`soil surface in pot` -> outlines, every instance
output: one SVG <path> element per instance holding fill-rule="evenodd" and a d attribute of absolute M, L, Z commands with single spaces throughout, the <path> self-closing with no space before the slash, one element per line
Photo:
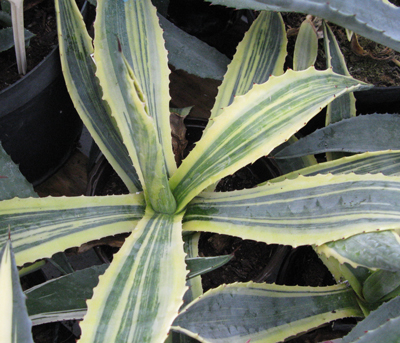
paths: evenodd
<path fill-rule="evenodd" d="M 349 41 L 347 37 L 345 29 L 330 22 L 329 24 L 335 35 L 345 59 L 349 72 L 354 78 L 379 87 L 400 86 L 400 53 L 358 35 L 359 47 Z M 288 36 L 288 55 L 293 57 L 294 46 L 298 30 L 301 24 L 306 17 L 304 14 L 294 13 L 282 13 Z M 318 40 L 319 46 L 318 55 L 315 67 L 321 70 L 326 69 L 326 62 L 323 44 L 323 39 Z M 287 57 L 287 66 L 292 68 L 292 57 Z M 396 6 L 400 6 L 400 0 L 389 0 Z M 317 30 L 322 21 L 318 19 L 315 23 Z"/>
<path fill-rule="evenodd" d="M 31 70 L 43 60 L 52 50 L 58 43 L 56 18 L 54 0 L 24 0 L 24 27 L 36 35 L 30 39 L 29 45 L 26 49 L 27 61 L 27 73 Z M 6 88 L 24 76 L 18 74 L 14 47 L 10 49 L 0 53 L 0 90 Z M 83 3 L 83 1 L 78 1 L 78 3 Z"/>
<path fill-rule="evenodd" d="M 28 65 L 27 72 L 31 70 L 44 59 L 57 44 L 57 38 L 55 10 L 53 0 L 30 0 L 24 2 L 24 18 L 25 28 L 36 35 L 30 41 L 29 45 L 26 50 L 27 60 Z M 0 90 L 5 88 L 19 80 L 22 76 L 18 74 L 14 47 L 0 54 Z"/>

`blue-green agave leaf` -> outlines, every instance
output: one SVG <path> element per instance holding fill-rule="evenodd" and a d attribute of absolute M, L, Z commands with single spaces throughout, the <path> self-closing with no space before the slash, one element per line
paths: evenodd
<path fill-rule="evenodd" d="M 400 144 L 397 138 L 400 127 L 400 116 L 393 114 L 372 114 L 370 115 L 365 115 L 343 120 L 318 130 L 295 143 L 282 150 L 275 155 L 276 158 L 286 158 L 297 157 L 305 155 L 316 154 L 327 152 L 349 152 L 356 153 L 391 149 L 396 150 L 400 149 Z"/>

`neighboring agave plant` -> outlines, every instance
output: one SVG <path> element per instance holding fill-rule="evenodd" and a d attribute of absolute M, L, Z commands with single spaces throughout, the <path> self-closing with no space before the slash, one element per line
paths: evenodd
<path fill-rule="evenodd" d="M 167 336 L 171 329 L 203 342 L 278 342 L 338 318 L 363 316 L 382 302 L 397 295 L 396 276 L 400 269 L 398 228 L 400 193 L 400 178 L 392 175 L 400 157 L 399 151 L 367 153 L 307 166 L 311 160 L 299 160 L 284 167 L 290 173 L 252 189 L 224 193 L 204 192 L 210 185 L 270 152 L 288 140 L 324 107 L 341 97 L 368 86 L 348 76 L 311 68 L 283 73 L 286 41 L 283 21 L 278 13 L 262 11 L 240 45 L 221 86 L 207 127 L 201 140 L 177 169 L 172 151 L 168 87 L 169 75 L 167 56 L 155 9 L 149 0 L 98 0 L 93 46 L 74 0 L 56 0 L 61 57 L 66 84 L 79 114 L 103 153 L 128 187 L 131 194 L 105 197 L 13 198 L 14 166 L 0 153 L 0 185 L 7 194 L 0 206 L 0 244 L 6 244 L 10 227 L 17 265 L 23 265 L 95 239 L 124 232 L 131 233 L 107 269 L 99 267 L 65 276 L 28 291 L 28 310 L 34 324 L 57 320 L 83 318 L 81 342 L 161 342 L 188 338 Z M 312 245 L 321 250 L 322 257 L 338 279 L 345 277 L 350 282 L 327 287 L 306 287 L 243 283 L 221 286 L 192 301 L 200 292 L 197 278 L 188 288 L 185 255 L 196 255 L 195 240 L 189 234 L 195 231 L 217 232 L 265 242 L 295 246 Z M 381 317 L 398 319 L 400 314 L 394 302 L 371 313 L 373 329 L 384 327 Z M 392 277 L 391 289 L 380 290 L 380 297 L 372 296 L 389 272 Z M 396 324 L 378 331 L 394 332 Z M 183 235 L 189 248 L 184 252 Z M 182 309 L 184 297 L 189 303 Z M 28 192 L 20 197 L 33 195 Z"/>

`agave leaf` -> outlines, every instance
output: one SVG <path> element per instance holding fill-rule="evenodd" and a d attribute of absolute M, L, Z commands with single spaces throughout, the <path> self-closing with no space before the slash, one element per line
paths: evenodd
<path fill-rule="evenodd" d="M 173 213 L 175 209 L 175 201 L 169 188 L 166 171 L 162 154 L 162 148 L 157 139 L 156 127 L 154 125 L 154 121 L 147 113 L 146 109 L 147 105 L 133 71 L 125 59 L 123 55 L 119 53 L 114 62 L 116 66 L 117 72 L 121 72 L 118 76 L 118 85 L 120 92 L 124 99 L 128 112 L 121 112 L 121 115 L 115 115 L 119 124 L 129 152 L 138 167 L 140 171 L 139 176 L 142 180 L 143 188 L 148 197 L 148 201 L 156 211 L 167 213 Z"/>
<path fill-rule="evenodd" d="M 368 277 L 364 283 L 363 288 L 363 295 L 366 301 L 373 303 L 376 302 L 381 302 L 386 299 L 389 299 L 395 295 L 399 295 L 400 291 L 400 271 L 392 272 L 385 270 L 378 270 Z"/>
<path fill-rule="evenodd" d="M 331 29 L 327 23 L 323 21 L 324 43 L 324 47 L 327 63 L 327 68 L 332 68 L 334 72 L 344 75 L 351 76 L 347 69 L 346 63 L 343 55 L 340 50 L 338 43 Z M 356 116 L 355 98 L 353 93 L 348 93 L 330 103 L 327 108 L 326 125 L 340 121 L 340 120 Z"/>
<path fill-rule="evenodd" d="M 187 278 L 192 278 L 196 276 L 201 275 L 216 269 L 224 265 L 232 259 L 234 255 L 221 255 L 223 256 L 204 257 L 200 257 L 186 258 L 186 262 L 190 271 Z"/>
<path fill-rule="evenodd" d="M 365 115 L 343 120 L 318 130 L 284 149 L 275 155 L 275 158 L 288 158 L 333 151 L 358 153 L 361 152 L 385 150 L 389 149 L 396 150 L 400 149 L 400 144 L 397 138 L 397 134 L 400 128 L 400 116 L 389 114 L 373 114 L 371 115 Z"/>
<path fill-rule="evenodd" d="M 62 251 L 68 248 L 78 246 L 91 240 L 119 233 L 132 231 L 137 223 L 144 215 L 143 194 L 127 195 L 104 197 L 94 197 L 44 198 L 14 199 L 2 201 L 0 208 L 0 244 L 4 244 L 8 236 L 8 227 L 10 226 L 14 244 L 17 264 L 22 265 L 27 262 L 32 262 L 38 259 L 51 256 L 55 253 Z"/>
<path fill-rule="evenodd" d="M 1 291 L 0 304 L 0 341 L 3 343 L 11 343 L 15 342 L 22 343 L 33 343 L 31 332 L 32 323 L 29 319 L 25 303 L 25 297 L 20 284 L 19 277 L 10 240 L 7 241 L 0 252 L 0 287 Z"/>
<path fill-rule="evenodd" d="M 230 61 L 228 57 L 221 53 L 217 50 L 193 36 L 188 34 L 171 23 L 170 21 L 159 15 L 160 25 L 164 31 L 165 45 L 168 52 L 168 62 L 173 65 L 176 69 L 181 69 L 191 74 L 204 78 L 210 78 L 218 80 L 222 80 Z"/>
<path fill-rule="evenodd" d="M 96 67 L 91 56 L 93 52 L 92 41 L 87 32 L 83 19 L 75 1 L 62 1 L 56 0 L 57 18 L 61 61 L 65 80 L 69 93 L 80 116 L 96 143 L 100 148 L 114 169 L 122 179 L 131 193 L 141 190 L 141 186 L 126 149 L 122 141 L 121 135 L 116 125 L 115 120 L 111 117 L 108 105 L 102 100 L 103 92 L 95 75 Z"/>
<path fill-rule="evenodd" d="M 139 96 L 145 105 L 146 114 L 153 119 L 158 141 L 161 145 L 164 158 L 162 162 L 166 167 L 168 177 L 176 170 L 176 166 L 172 150 L 169 116 L 169 71 L 167 59 L 167 52 L 164 47 L 164 40 L 155 9 L 150 0 L 140 1 L 131 0 L 123 1 L 104 0 L 98 1 L 95 25 L 96 36 L 94 41 L 95 49 L 94 56 L 98 67 L 97 74 L 103 87 L 104 99 L 108 102 L 119 125 L 121 132 L 124 128 L 122 117 L 124 113 L 128 114 L 132 111 L 126 102 L 126 95 L 122 86 L 118 84 L 124 76 L 118 70 L 120 63 L 118 59 L 118 40 L 127 63 L 134 72 L 137 84 L 141 91 Z M 133 156 L 131 136 L 122 132 L 123 136 L 131 157 Z"/>
<path fill-rule="evenodd" d="M 21 198 L 33 197 L 37 197 L 32 185 L 29 183 L 21 173 L 18 167 L 4 150 L 0 143 L 0 174 L 2 177 L 0 180 L 0 200 L 6 200 L 11 199 L 17 196 Z"/>
<path fill-rule="evenodd" d="M 346 157 L 333 161 L 322 163 L 301 169 L 278 177 L 268 182 L 279 182 L 288 179 L 294 179 L 298 177 L 298 175 L 311 176 L 330 173 L 335 174 L 344 174 L 353 173 L 357 174 L 376 173 L 381 173 L 385 175 L 399 175 L 400 171 L 400 151 L 380 151 L 376 152 L 369 152 L 352 156 Z M 267 183 L 267 182 L 260 184 L 262 185 Z"/>
<path fill-rule="evenodd" d="M 0 29 L 0 52 L 6 51 L 14 46 L 13 31 L 12 27 L 8 27 Z M 25 44 L 29 43 L 30 39 L 36 35 L 34 34 L 28 30 L 24 29 L 24 36 Z"/>
<path fill-rule="evenodd" d="M 293 69 L 297 71 L 304 70 L 314 65 L 315 61 L 317 57 L 318 49 L 318 39 L 313 23 L 308 19 L 303 21 L 300 27 L 298 35 L 296 40 L 293 59 Z"/>
<path fill-rule="evenodd" d="M 386 0 L 355 0 L 351 1 L 341 0 L 319 1 L 321 0 L 294 0 L 290 1 L 274 0 L 206 0 L 218 5 L 222 5 L 239 9 L 246 8 L 260 11 L 265 10 L 281 12 L 298 12 L 306 14 L 311 14 L 351 30 L 363 36 L 400 52 L 400 33 L 397 26 L 398 20 L 400 16 L 400 9 Z"/>
<path fill-rule="evenodd" d="M 250 282 L 243 284 L 237 283 L 228 285 L 224 285 L 209 291 L 189 305 L 175 320 L 173 324 L 173 329 L 187 334 L 203 342 L 211 343 L 230 342 L 234 343 L 253 342 L 273 343 L 282 341 L 286 338 L 308 330 L 331 320 L 352 316 L 362 316 L 355 295 L 351 289 L 343 285 L 338 285 L 326 287 L 307 287 L 258 284 Z"/>
<path fill-rule="evenodd" d="M 182 298 L 186 289 L 185 284 L 186 270 L 185 266 L 181 228 L 181 216 L 148 213 L 140 222 L 119 251 L 114 257 L 113 261 L 104 275 L 100 277 L 99 285 L 95 288 L 93 298 L 87 302 L 88 306 L 88 311 L 81 324 L 82 332 L 80 342 L 163 342 L 167 336 L 170 326 L 182 303 Z"/>
<path fill-rule="evenodd" d="M 170 185 L 178 205 L 178 210 L 182 210 L 192 198 L 212 183 L 267 154 L 275 147 L 289 138 L 325 106 L 336 97 L 353 90 L 364 87 L 353 79 L 335 74 L 331 71 L 316 71 L 313 67 L 303 71 L 296 72 L 289 70 L 283 76 L 272 77 L 265 83 L 261 85 L 255 85 L 246 95 L 236 97 L 234 102 L 224 110 L 224 113 L 215 118 L 214 123 L 201 139 L 170 180 Z"/>
<path fill-rule="evenodd" d="M 383 269 L 389 271 L 400 271 L 400 237 L 396 232 L 390 231 L 378 233 L 367 233 L 353 236 L 349 239 L 335 242 L 330 242 L 322 246 L 317 248 L 318 252 L 323 254 L 328 257 L 333 256 L 341 263 L 348 263 L 354 268 L 361 266 L 376 270 L 377 269 Z"/>
<path fill-rule="evenodd" d="M 311 177 L 299 176 L 297 179 L 268 184 L 251 189 L 231 192 L 215 193 L 202 193 L 191 202 L 184 217 L 184 231 L 203 231 L 238 236 L 245 239 L 251 239 L 272 244 L 280 244 L 296 246 L 314 244 L 319 245 L 327 242 L 349 237 L 359 233 L 398 228 L 399 214 L 398 210 L 400 178 L 380 175 L 357 175 L 353 174 L 335 175 L 328 174 Z"/>
<path fill-rule="evenodd" d="M 342 343 L 374 343 L 384 340 L 385 343 L 397 343 L 400 336 L 400 297 L 396 297 L 390 301 L 380 306 L 377 310 L 373 311 L 351 331 L 348 335 L 343 338 Z"/>
<path fill-rule="evenodd" d="M 333 256 L 342 263 L 351 261 L 352 266 L 355 268 L 362 265 L 374 268 L 389 268 L 389 270 L 397 270 L 396 261 L 389 256 L 398 254 L 399 247 L 396 236 L 392 233 L 384 232 L 376 232 L 360 235 L 356 235 L 347 239 L 329 243 L 325 245 L 318 247 L 317 251 L 328 256 Z M 299 175 L 306 175 L 310 176 L 329 173 L 336 174 L 347 174 L 353 172 L 357 174 L 376 173 L 382 173 L 385 175 L 398 175 L 400 168 L 400 153 L 397 151 L 378 151 L 380 152 L 366 153 L 342 158 L 338 160 L 319 164 L 282 176 L 270 181 L 271 182 L 277 182 L 287 179 L 295 179 Z M 378 264 L 378 257 L 381 253 L 386 264 L 384 265 L 381 259 Z M 352 271 L 343 273 L 348 281 Z M 357 289 L 354 282 L 350 281 L 354 289 Z M 361 246 L 364 253 L 358 253 Z M 354 269 L 349 267 L 342 267 L 345 269 Z"/>
<path fill-rule="evenodd" d="M 118 9 L 117 13 L 110 12 L 110 2 L 100 1 L 97 7 L 98 12 L 95 27 L 96 31 L 95 46 L 95 57 L 98 62 L 98 75 L 104 91 L 104 97 L 110 105 L 119 127 L 130 156 L 141 180 L 147 201 L 156 211 L 164 213 L 173 213 L 175 209 L 175 202 L 168 184 L 165 152 L 172 152 L 172 145 L 169 120 L 169 110 L 167 102 L 168 140 L 163 141 L 164 119 L 165 114 L 160 106 L 167 100 L 169 96 L 163 96 L 163 84 L 168 82 L 168 76 L 166 60 L 166 52 L 163 45 L 162 34 L 156 15 L 155 9 L 149 0 L 138 2 L 121 2 L 115 6 L 111 6 L 113 10 Z M 128 34 L 128 40 L 119 41 L 118 31 L 112 31 L 114 24 L 110 23 L 119 19 L 119 15 L 123 15 L 118 11 L 126 11 L 126 25 L 137 35 L 135 39 Z M 125 49 L 130 54 L 133 48 L 138 56 L 128 54 L 128 58 L 134 58 L 134 71 L 129 62 L 122 53 L 124 44 L 130 44 Z M 144 78 L 156 79 L 154 83 L 144 82 Z M 147 44 L 135 46 L 136 42 L 145 40 Z M 159 62 L 158 66 L 153 66 L 153 62 Z M 159 103 L 157 99 L 165 99 Z M 118 51 L 114 50 L 117 44 Z M 143 23 L 144 18 L 148 19 Z M 169 172 L 175 169 L 170 168 Z"/>
<path fill-rule="evenodd" d="M 186 282 L 188 288 L 184 296 L 184 306 L 185 306 L 203 293 L 202 282 L 200 276 L 196 276 L 190 279 L 188 274 Z M 186 255 L 186 260 L 189 258 L 194 258 L 200 255 L 199 254 L 198 248 L 200 237 L 200 233 L 196 232 L 188 233 L 183 235 L 184 243 L 185 241 L 184 248 Z M 191 269 L 188 267 L 189 271 Z"/>
<path fill-rule="evenodd" d="M 73 272 L 69 274 L 46 282 L 26 290 L 27 300 L 26 304 L 28 309 L 29 316 L 33 323 L 33 325 L 37 325 L 57 321 L 61 321 L 75 319 L 82 319 L 86 313 L 87 309 L 86 300 L 92 298 L 93 294 L 93 288 L 97 286 L 99 276 L 103 275 L 109 265 L 104 263 L 103 265 L 96 266 Z M 215 269 L 229 261 L 233 257 L 231 255 L 206 258 L 204 257 L 185 259 L 190 271 L 186 278 L 192 278 Z"/>
<path fill-rule="evenodd" d="M 81 270 L 72 273 L 46 282 L 37 286 L 31 288 L 26 291 L 28 312 L 31 320 L 33 321 L 33 325 L 37 325 L 50 322 L 75 319 L 82 319 L 87 309 L 86 300 L 91 298 L 93 294 L 93 289 L 98 283 L 98 277 L 104 273 L 108 265 L 104 264 L 105 265 L 95 266 Z"/>
<path fill-rule="evenodd" d="M 278 166 L 281 175 L 285 175 L 285 174 L 294 172 L 304 168 L 309 167 L 313 165 L 317 165 L 317 161 L 314 155 L 309 155 L 307 156 L 303 156 L 298 158 L 284 159 L 274 159 L 274 163 Z M 298 141 L 298 140 L 294 134 L 291 138 L 276 148 L 270 153 L 270 157 L 272 157 L 281 150 L 290 145 Z"/>
<path fill-rule="evenodd" d="M 350 76 L 350 74 L 347 69 L 346 63 L 340 49 L 335 37 L 332 31 L 325 21 L 323 21 L 324 45 L 327 63 L 327 68 L 331 68 L 336 72 L 340 74 Z M 327 106 L 326 121 L 326 126 L 344 119 L 356 116 L 356 101 L 353 93 L 348 93 L 335 100 Z M 333 153 L 329 152 L 325 154 L 328 161 L 344 157 L 346 154 L 335 152 Z"/>
<path fill-rule="evenodd" d="M 362 267 L 353 268 L 352 266 L 346 263 L 339 263 L 339 261 L 333 257 L 328 258 L 323 254 L 319 256 L 322 261 L 329 270 L 334 277 L 337 282 L 341 282 L 346 281 L 349 283 L 360 299 L 363 299 L 363 286 L 365 281 L 372 273 L 369 269 Z"/>
<path fill-rule="evenodd" d="M 222 84 L 219 88 L 217 97 L 211 113 L 211 119 L 216 117 L 221 114 L 223 109 L 231 104 L 235 96 L 244 95 L 252 88 L 254 84 L 260 84 L 265 82 L 269 79 L 270 75 L 281 75 L 283 72 L 283 66 L 285 61 L 287 40 L 283 21 L 279 13 L 267 12 L 263 11 L 254 22 L 238 46 L 236 52 L 232 61 L 229 65 Z"/>

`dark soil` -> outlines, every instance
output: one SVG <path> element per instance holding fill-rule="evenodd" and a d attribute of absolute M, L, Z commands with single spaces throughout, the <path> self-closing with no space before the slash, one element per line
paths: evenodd
<path fill-rule="evenodd" d="M 29 46 L 26 50 L 28 67 L 27 72 L 31 70 L 44 59 L 57 44 L 57 40 L 56 21 L 54 4 L 54 0 L 28 0 L 24 2 L 24 16 L 25 28 L 37 35 L 31 39 Z M 22 76 L 18 74 L 14 48 L 12 48 L 7 51 L 0 53 L 0 90 L 4 89 L 21 78 Z"/>
<path fill-rule="evenodd" d="M 400 86 L 400 66 L 393 61 L 393 59 L 400 61 L 400 53 L 357 35 L 359 43 L 363 51 L 352 48 L 352 44 L 347 38 L 345 29 L 336 25 L 329 23 L 329 24 L 335 35 L 345 59 L 350 75 L 359 80 L 381 87 Z M 306 16 L 302 14 L 292 13 L 282 13 L 288 34 L 288 54 L 286 66 L 292 69 L 292 59 L 295 41 L 297 36 L 297 31 Z M 323 45 L 323 39 L 319 39 L 319 48 L 317 60 L 315 64 L 316 68 L 322 70 L 326 69 L 326 60 Z M 399 1 L 392 1 L 399 7 Z"/>

